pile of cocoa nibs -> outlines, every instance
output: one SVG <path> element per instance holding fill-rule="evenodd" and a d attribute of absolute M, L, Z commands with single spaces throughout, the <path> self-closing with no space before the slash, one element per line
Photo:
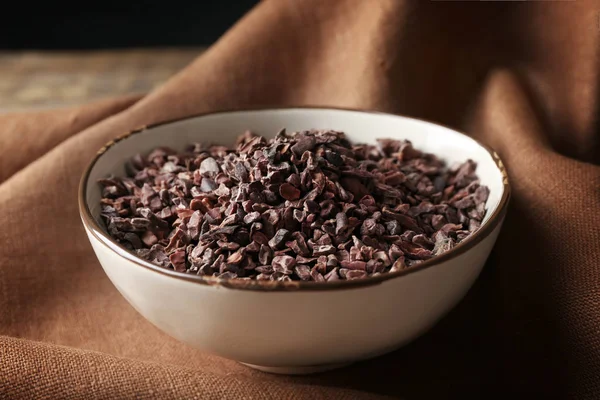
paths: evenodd
<path fill-rule="evenodd" d="M 111 236 L 140 257 L 165 268 L 187 273 L 213 277 L 281 281 L 312 281 L 321 282 L 363 278 L 405 269 L 448 251 L 479 228 L 486 212 L 485 205 L 490 189 L 480 184 L 475 173 L 476 165 L 471 159 L 450 169 L 436 156 L 416 150 L 409 141 L 382 139 L 375 145 L 352 145 L 341 132 L 312 130 L 288 134 L 283 129 L 271 141 L 247 131 L 237 141 L 235 149 L 197 144 L 180 153 L 165 147 L 157 148 L 145 157 L 137 154 L 126 167 L 129 177 L 102 179 L 102 215 Z"/>

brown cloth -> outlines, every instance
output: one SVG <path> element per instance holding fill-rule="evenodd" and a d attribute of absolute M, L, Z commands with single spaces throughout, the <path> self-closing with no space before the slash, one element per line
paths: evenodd
<path fill-rule="evenodd" d="M 376 398 L 380 395 L 412 399 L 467 398 L 600 398 L 600 135 L 598 130 L 600 3 L 587 1 L 467 2 L 378 0 L 275 0 L 262 2 L 194 63 L 146 97 L 121 99 L 62 111 L 0 115 L 0 353 L 0 399 L 202 398 L 261 399 Z M 166 336 L 137 314 L 111 285 L 94 256 L 78 217 L 76 190 L 81 171 L 97 149 L 114 136 L 141 125 L 213 110 L 288 104 L 325 105 L 389 111 L 436 121 L 464 130 L 498 150 L 507 165 L 515 192 L 506 223 L 484 272 L 464 301 L 430 332 L 412 344 L 394 353 L 332 372 L 304 377 L 277 376 L 256 372 L 237 363 L 199 352 Z"/>

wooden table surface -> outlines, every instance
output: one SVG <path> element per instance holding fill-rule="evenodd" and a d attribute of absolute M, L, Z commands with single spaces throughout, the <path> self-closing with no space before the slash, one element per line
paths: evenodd
<path fill-rule="evenodd" d="M 163 82 L 188 64 L 201 53 L 202 48 L 168 49 L 132 49 L 103 51 L 55 52 L 44 52 L 32 51 L 18 52 L 0 51 L 0 111 L 18 110 L 64 106 L 83 103 L 112 96 L 130 93 L 145 93 Z"/>

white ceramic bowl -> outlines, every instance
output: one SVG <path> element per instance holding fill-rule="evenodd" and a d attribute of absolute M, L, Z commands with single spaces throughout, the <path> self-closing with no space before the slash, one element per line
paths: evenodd
<path fill-rule="evenodd" d="M 120 292 L 138 312 L 163 331 L 191 346 L 271 372 L 288 373 L 310 373 L 373 357 L 403 346 L 429 329 L 461 300 L 478 276 L 495 242 L 507 209 L 510 190 L 504 166 L 496 154 L 469 137 L 450 129 L 424 121 L 383 113 L 321 108 L 289 108 L 219 112 L 153 126 L 122 135 L 100 150 L 83 175 L 79 197 L 81 217 L 94 250 L 105 272 Z M 219 280 L 164 269 L 134 256 L 109 237 L 99 216 L 101 192 L 97 180 L 111 174 L 124 177 L 124 164 L 132 155 L 164 145 L 180 150 L 187 144 L 200 141 L 231 145 L 239 134 L 248 129 L 267 136 L 273 135 L 284 126 L 288 132 L 312 128 L 342 130 L 353 143 L 373 143 L 377 137 L 408 139 L 419 149 L 441 156 L 449 163 L 460 162 L 470 158 L 478 163 L 477 171 L 482 183 L 490 188 L 486 218 L 480 230 L 447 253 L 409 269 L 366 279 L 332 283 Z"/>

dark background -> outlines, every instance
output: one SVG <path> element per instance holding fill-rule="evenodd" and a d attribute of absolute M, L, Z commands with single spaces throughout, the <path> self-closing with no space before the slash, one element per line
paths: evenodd
<path fill-rule="evenodd" d="M 0 49 L 98 49 L 132 47 L 189 46 L 207 46 L 214 42 L 230 27 L 259 1 L 255 0 L 192 1 L 180 2 L 166 0 L 160 1 L 124 1 L 112 3 L 105 1 L 100 3 L 79 1 L 79 3 L 64 1 L 11 1 L 9 9 L 4 2 L 0 22 Z"/>

